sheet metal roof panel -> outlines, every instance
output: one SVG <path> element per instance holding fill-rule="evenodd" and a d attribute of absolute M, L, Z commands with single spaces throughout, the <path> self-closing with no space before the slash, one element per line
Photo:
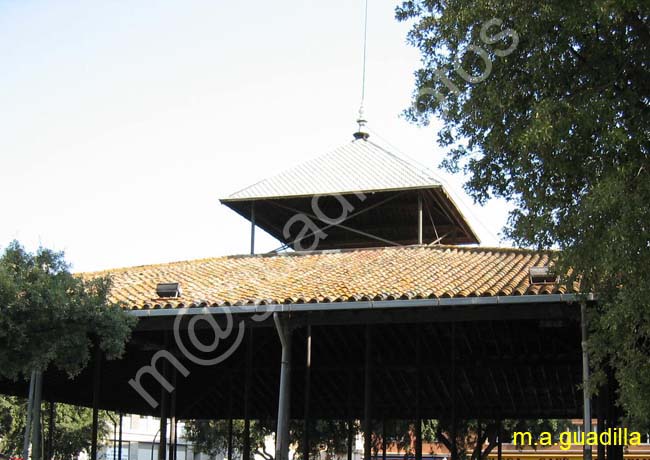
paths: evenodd
<path fill-rule="evenodd" d="M 359 139 L 340 147 L 330 152 L 247 187 L 221 200 L 230 201 L 325 194 L 336 194 L 384 190 L 398 190 L 414 188 L 426 188 L 442 186 L 432 173 L 418 165 L 414 165 L 396 156 L 379 146 L 367 140 Z"/>

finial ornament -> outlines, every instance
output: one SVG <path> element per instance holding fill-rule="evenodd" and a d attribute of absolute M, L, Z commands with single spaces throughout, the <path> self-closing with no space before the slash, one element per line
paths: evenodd
<path fill-rule="evenodd" d="M 363 52 L 362 81 L 361 96 L 361 100 L 357 122 L 358 126 L 358 131 L 353 134 L 354 138 L 368 140 L 369 134 L 364 130 L 367 123 L 364 114 L 365 91 L 366 71 L 367 45 L 368 5 L 368 0 L 365 0 L 364 29 Z"/>

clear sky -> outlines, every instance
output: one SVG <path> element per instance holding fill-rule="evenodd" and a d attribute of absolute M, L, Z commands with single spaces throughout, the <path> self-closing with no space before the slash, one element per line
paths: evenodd
<path fill-rule="evenodd" d="M 0 0 L 0 196 L 2 201 L 0 248 L 16 238 L 33 251 L 39 244 L 64 251 L 76 272 L 248 252 L 248 225 L 245 220 L 218 203 L 218 199 L 259 180 L 351 140 L 360 99 L 364 0 L 292 1 L 132 1 Z M 369 0 L 366 112 L 373 141 L 436 169 L 444 153 L 435 144 L 437 124 L 422 128 L 410 125 L 399 115 L 409 104 L 419 53 L 405 42 L 408 25 L 394 20 L 395 0 Z M 463 177 L 441 174 L 485 245 L 500 245 L 499 234 L 508 214 L 505 203 L 494 201 L 481 208 L 462 192 Z M 258 249 L 268 250 L 278 246 L 269 236 L 258 238 Z"/>

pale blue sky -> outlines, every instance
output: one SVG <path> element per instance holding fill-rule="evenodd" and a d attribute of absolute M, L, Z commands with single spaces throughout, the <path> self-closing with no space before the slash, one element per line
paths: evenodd
<path fill-rule="evenodd" d="M 82 271 L 247 252 L 248 223 L 218 203 L 219 198 L 308 158 L 314 157 L 351 140 L 360 98 L 363 0 L 293 1 L 64 1 L 0 0 L 0 196 L 2 200 L 0 248 L 16 238 L 32 250 L 39 244 L 65 251 L 75 270 Z M 435 144 L 436 126 L 417 128 L 399 117 L 409 103 L 419 53 L 405 42 L 408 26 L 394 21 L 395 0 L 369 0 L 367 114 L 373 140 L 435 168 L 443 156 Z M 461 191 L 462 177 L 442 174 L 485 245 L 496 245 L 508 211 L 501 201 L 479 208 Z M 278 246 L 270 237 L 259 237 L 259 250 Z"/>

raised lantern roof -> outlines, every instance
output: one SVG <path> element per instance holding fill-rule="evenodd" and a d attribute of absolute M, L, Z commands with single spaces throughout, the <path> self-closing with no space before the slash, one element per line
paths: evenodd
<path fill-rule="evenodd" d="M 440 182 L 427 169 L 413 164 L 363 137 L 359 137 L 351 142 L 325 154 L 247 187 L 220 201 L 282 242 L 293 249 L 322 249 L 355 248 L 413 244 L 476 244 L 479 239 Z M 300 227 L 308 222 L 309 229 L 302 233 Z"/>

